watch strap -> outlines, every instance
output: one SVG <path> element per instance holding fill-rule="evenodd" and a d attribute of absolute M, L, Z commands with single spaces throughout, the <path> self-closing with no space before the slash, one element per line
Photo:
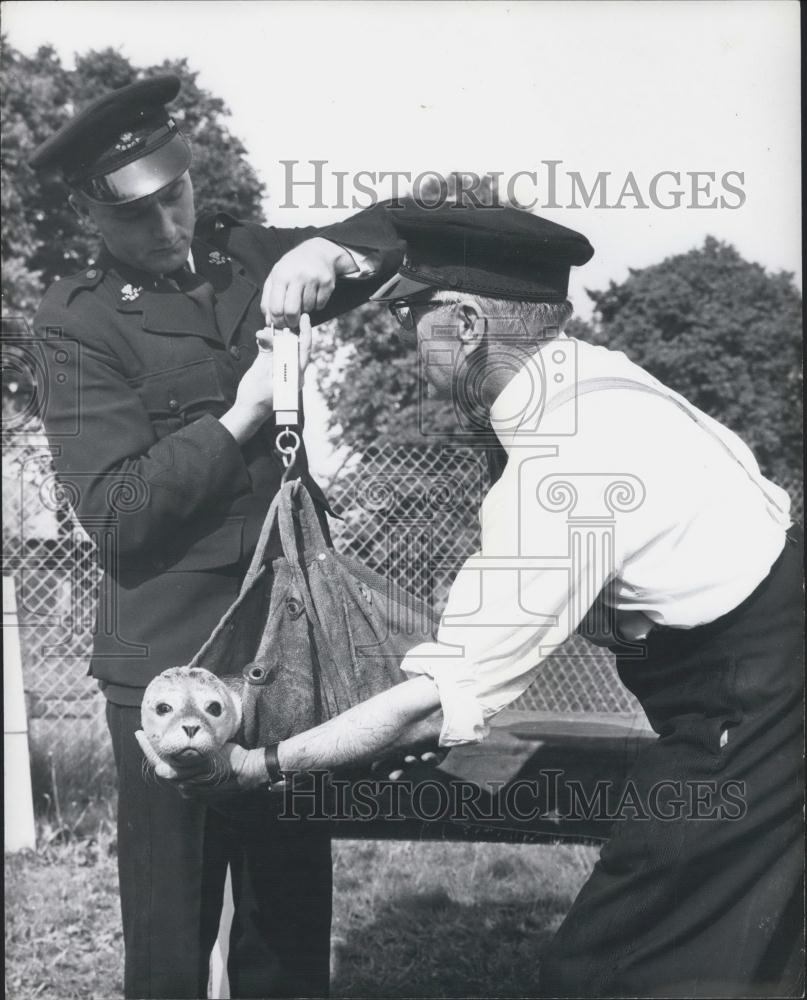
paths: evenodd
<path fill-rule="evenodd" d="M 269 779 L 272 784 L 283 781 L 284 779 L 284 774 L 280 768 L 279 764 L 278 753 L 279 741 L 264 748 L 265 764 Z"/>

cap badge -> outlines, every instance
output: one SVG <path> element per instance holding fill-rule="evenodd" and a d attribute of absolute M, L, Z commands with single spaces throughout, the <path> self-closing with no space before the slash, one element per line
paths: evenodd
<path fill-rule="evenodd" d="M 142 286 L 140 287 L 136 287 L 128 283 L 121 288 L 121 297 L 124 302 L 132 302 L 139 298 L 143 290 Z"/>
<path fill-rule="evenodd" d="M 117 151 L 124 152 L 132 148 L 142 141 L 140 137 L 136 137 L 130 130 L 121 134 L 118 141 L 114 147 Z"/>
<path fill-rule="evenodd" d="M 214 250 L 209 253 L 208 260 L 211 264 L 218 266 L 225 265 L 229 259 L 218 250 Z"/>

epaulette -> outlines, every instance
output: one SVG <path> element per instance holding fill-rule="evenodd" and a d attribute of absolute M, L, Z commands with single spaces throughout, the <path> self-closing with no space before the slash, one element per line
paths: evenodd
<path fill-rule="evenodd" d="M 199 238 L 208 240 L 221 231 L 241 226 L 243 223 L 228 213 L 220 211 L 202 213 L 197 218 L 195 231 L 195 235 Z"/>
<path fill-rule="evenodd" d="M 105 270 L 96 264 L 92 264 L 77 273 L 58 279 L 47 289 L 43 302 L 47 300 L 49 304 L 64 307 L 68 306 L 74 295 L 83 290 L 93 289 L 102 281 Z"/>

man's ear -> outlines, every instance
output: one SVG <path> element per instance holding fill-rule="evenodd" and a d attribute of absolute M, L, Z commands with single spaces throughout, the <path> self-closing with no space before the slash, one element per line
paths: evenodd
<path fill-rule="evenodd" d="M 479 314 L 473 306 L 464 303 L 459 310 L 460 326 L 460 339 L 463 345 L 472 349 L 478 346 L 482 341 L 487 330 L 487 320 Z"/>

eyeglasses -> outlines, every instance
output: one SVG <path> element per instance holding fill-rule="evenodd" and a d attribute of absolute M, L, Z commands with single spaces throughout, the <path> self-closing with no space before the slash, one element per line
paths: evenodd
<path fill-rule="evenodd" d="M 399 300 L 389 303 L 389 310 L 403 330 L 412 331 L 415 329 L 416 320 L 412 309 L 409 303 L 404 300 Z"/>
<path fill-rule="evenodd" d="M 440 300 L 428 300 L 421 302 L 413 303 L 404 299 L 391 302 L 388 307 L 390 311 L 403 330 L 410 332 L 415 330 L 416 324 L 416 319 L 414 311 L 415 306 L 422 313 L 442 306 L 459 304 L 459 300 L 451 302 L 444 302 Z"/>

